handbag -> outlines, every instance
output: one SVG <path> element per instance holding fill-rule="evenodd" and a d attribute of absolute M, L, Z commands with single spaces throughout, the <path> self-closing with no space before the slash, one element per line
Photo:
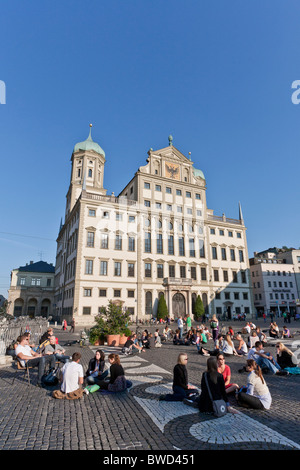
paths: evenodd
<path fill-rule="evenodd" d="M 222 399 L 217 400 L 213 400 L 213 399 L 209 386 L 206 372 L 205 374 L 205 379 L 209 395 L 212 402 L 213 410 L 214 415 L 217 417 L 221 417 L 227 414 L 227 407 L 226 402 Z"/>

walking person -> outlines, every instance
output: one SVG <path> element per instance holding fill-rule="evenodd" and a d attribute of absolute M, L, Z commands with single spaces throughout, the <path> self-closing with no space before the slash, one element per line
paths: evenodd
<path fill-rule="evenodd" d="M 71 321 L 71 322 L 70 326 L 71 324 L 70 332 L 74 333 L 75 331 L 75 321 L 74 316 Z"/>

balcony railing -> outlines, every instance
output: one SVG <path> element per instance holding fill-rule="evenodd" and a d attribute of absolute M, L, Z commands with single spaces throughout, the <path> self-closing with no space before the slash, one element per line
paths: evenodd
<path fill-rule="evenodd" d="M 219 222 L 223 222 L 232 224 L 243 225 L 242 221 L 238 219 L 227 218 L 224 214 L 224 216 L 220 216 L 210 215 L 208 213 L 208 220 Z"/>
<path fill-rule="evenodd" d="M 83 195 L 84 198 L 94 200 L 119 204 L 124 205 L 136 206 L 137 205 L 137 201 L 129 199 L 125 197 L 118 197 L 106 195 L 100 195 L 86 192 Z"/>

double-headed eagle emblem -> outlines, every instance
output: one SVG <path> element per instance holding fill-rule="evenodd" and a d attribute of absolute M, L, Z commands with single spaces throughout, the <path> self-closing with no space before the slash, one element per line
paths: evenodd
<path fill-rule="evenodd" d="M 176 167 L 168 166 L 170 165 L 166 164 L 166 168 L 167 170 L 170 174 L 171 178 L 173 178 L 174 179 L 176 175 L 177 175 L 179 171 L 179 167 L 178 166 Z"/>

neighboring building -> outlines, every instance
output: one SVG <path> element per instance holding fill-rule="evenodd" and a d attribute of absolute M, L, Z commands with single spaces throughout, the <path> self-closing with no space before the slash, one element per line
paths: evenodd
<path fill-rule="evenodd" d="M 293 315 L 300 312 L 299 293 L 299 276 L 300 250 L 287 250 L 275 248 L 270 249 L 254 254 L 254 258 L 250 258 L 250 267 L 254 299 L 254 304 L 257 314 L 261 315 L 264 313 L 268 315 L 271 311 L 280 317 L 284 311 L 289 312 Z"/>
<path fill-rule="evenodd" d="M 67 196 L 65 219 L 58 234 L 55 277 L 57 320 L 74 316 L 78 325 L 93 324 L 101 306 L 106 306 L 111 299 L 131 311 L 134 320 L 150 318 L 156 314 L 159 295 L 164 294 L 171 317 L 192 313 L 197 294 L 201 296 L 208 314 L 227 315 L 230 319 L 235 314 L 243 313 L 252 314 L 253 308 L 245 227 L 241 211 L 238 220 L 215 216 L 206 206 L 206 184 L 203 172 L 195 168 L 192 161 L 174 147 L 170 135 L 168 147 L 158 150 L 149 150 L 146 166 L 141 166 L 118 196 L 108 195 L 103 187 L 105 158 L 104 152 L 98 144 L 92 141 L 91 132 L 87 140 L 75 145 L 71 159 L 72 164 L 70 184 Z"/>
<path fill-rule="evenodd" d="M 2 295 L 0 295 L 0 308 L 3 307 L 6 301 L 6 298 Z"/>
<path fill-rule="evenodd" d="M 11 271 L 11 281 L 8 298 L 8 313 L 16 317 L 28 315 L 32 318 L 38 316 L 48 317 L 53 314 L 54 291 L 54 281 L 55 269 L 53 265 L 43 261 L 36 262 L 30 261 L 30 263 Z"/>

